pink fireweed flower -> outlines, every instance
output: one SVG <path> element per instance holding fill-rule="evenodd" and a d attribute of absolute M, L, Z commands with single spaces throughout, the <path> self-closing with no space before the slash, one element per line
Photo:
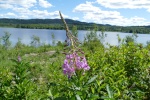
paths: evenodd
<path fill-rule="evenodd" d="M 76 65 L 77 69 L 83 69 L 85 71 L 90 69 L 90 67 L 89 67 L 85 58 L 85 56 L 82 60 L 79 56 L 76 61 Z"/>
<path fill-rule="evenodd" d="M 63 17 L 62 16 L 61 12 L 59 12 L 61 18 L 65 26 L 66 31 L 66 35 L 67 39 L 65 41 L 65 47 L 69 47 L 70 48 L 66 48 L 64 49 L 66 56 L 66 60 L 65 58 L 64 63 L 62 67 L 63 69 L 64 74 L 67 75 L 69 76 L 67 77 L 71 77 L 72 75 L 76 75 L 76 73 L 75 72 L 79 70 L 84 70 L 84 73 L 87 69 L 88 70 L 91 68 L 88 65 L 86 60 L 84 56 L 83 58 L 78 55 L 80 53 L 82 55 L 85 53 L 79 48 L 78 48 L 80 44 L 80 42 L 79 42 L 77 37 L 75 36 L 70 32 L 68 27 Z M 71 54 L 66 54 L 67 52 L 71 52 Z"/>
<path fill-rule="evenodd" d="M 66 55 L 66 59 L 73 59 L 74 58 L 73 54 L 68 54 L 70 55 Z"/>
<path fill-rule="evenodd" d="M 87 63 L 85 56 L 82 60 L 82 68 L 85 70 L 89 70 L 90 68 Z"/>
<path fill-rule="evenodd" d="M 75 71 L 79 70 L 83 70 L 86 71 L 90 69 L 90 67 L 88 65 L 85 57 L 83 58 L 81 58 L 81 57 L 76 54 L 78 53 L 74 53 L 72 54 L 66 55 L 66 60 L 65 58 L 64 63 L 62 67 L 63 69 L 63 73 L 69 77 L 72 77 L 70 76 L 75 75 Z"/>
<path fill-rule="evenodd" d="M 64 63 L 62 67 L 63 67 L 63 72 L 66 76 L 67 74 L 69 78 L 70 77 L 75 73 L 75 69 L 74 69 L 72 61 L 68 62 L 67 58 L 66 60 L 65 58 Z"/>

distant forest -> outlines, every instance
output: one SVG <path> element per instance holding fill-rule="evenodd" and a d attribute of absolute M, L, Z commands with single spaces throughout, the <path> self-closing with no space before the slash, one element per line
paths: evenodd
<path fill-rule="evenodd" d="M 63 30 L 64 28 L 64 26 L 61 20 L 62 19 L 13 19 L 1 18 L 0 21 L 0 27 L 6 27 L 23 28 L 40 29 L 54 29 L 59 30 L 57 29 Z M 73 26 L 77 26 L 77 29 L 80 30 L 87 30 L 92 29 L 94 25 L 97 25 L 98 29 L 98 31 L 107 31 L 120 32 L 135 33 L 150 34 L 150 26 L 125 26 L 127 27 L 123 26 L 117 26 L 106 24 L 107 25 L 92 23 L 82 22 L 74 20 L 69 19 L 65 19 L 70 29 L 72 29 Z"/>

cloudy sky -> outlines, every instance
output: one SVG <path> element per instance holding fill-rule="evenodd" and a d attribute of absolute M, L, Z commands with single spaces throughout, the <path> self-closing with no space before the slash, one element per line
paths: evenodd
<path fill-rule="evenodd" d="M 124 26 L 143 25 L 150 25 L 150 0 L 0 0 L 0 18 L 16 18 L 25 19 L 40 18 L 44 19 L 46 18 L 50 19 L 59 18 L 59 14 L 58 11 L 61 11 L 64 17 L 76 20 L 87 22 L 93 22 L 103 24 L 107 24 Z"/>

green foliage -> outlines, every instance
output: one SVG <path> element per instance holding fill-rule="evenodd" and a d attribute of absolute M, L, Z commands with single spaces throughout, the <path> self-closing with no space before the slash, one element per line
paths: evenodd
<path fill-rule="evenodd" d="M 58 41 L 57 44 L 57 46 L 61 47 L 65 46 L 63 45 L 65 44 L 60 41 Z"/>
<path fill-rule="evenodd" d="M 103 48 L 105 46 L 103 44 L 105 36 L 106 36 L 103 31 L 99 34 L 97 32 L 98 28 L 95 24 L 93 27 L 93 31 L 92 29 L 89 33 L 86 34 L 83 45 L 87 47 L 87 49 L 91 51 L 91 52 L 95 52 L 95 49 L 97 49 L 97 47 Z"/>
<path fill-rule="evenodd" d="M 72 29 L 72 34 L 76 37 L 78 37 L 78 33 L 77 26 L 73 26 Z"/>
<path fill-rule="evenodd" d="M 6 50 L 10 48 L 11 44 L 10 40 L 9 39 L 11 34 L 10 34 L 7 32 L 6 31 L 4 36 L 2 36 L 3 44 L 3 46 Z"/>
<path fill-rule="evenodd" d="M 20 49 L 24 47 L 25 45 L 22 43 L 20 38 L 18 38 L 18 41 L 15 46 L 16 49 Z"/>
<path fill-rule="evenodd" d="M 37 36 L 34 35 L 30 38 L 32 39 L 31 42 L 31 46 L 38 47 L 40 44 L 40 38 Z"/>
<path fill-rule="evenodd" d="M 63 49 L 63 43 L 58 42 L 56 46 L 44 45 L 37 47 L 22 45 L 21 40 L 18 40 L 18 44 L 15 48 L 11 48 L 5 51 L 5 48 L 1 48 L 0 51 L 1 55 L 0 56 L 0 100 L 4 100 L 13 99 L 18 100 L 22 99 L 27 100 L 85 100 L 99 100 L 97 99 L 106 100 L 149 100 L 150 96 L 150 57 L 148 44 L 145 48 L 142 44 L 134 42 L 129 42 L 128 45 L 125 44 L 119 40 L 120 42 L 119 46 L 112 46 L 105 48 L 102 44 L 100 40 L 102 38 L 97 38 L 96 27 L 90 34 L 86 41 L 85 40 L 86 46 L 83 42 L 80 47 L 85 51 L 85 56 L 91 69 L 85 73 L 79 71 L 76 75 L 69 79 L 63 74 L 61 65 L 62 66 L 64 58 L 63 54 L 61 53 Z M 16 60 L 16 59 L 19 54 L 22 60 Z M 89 48 L 89 46 L 93 46 L 94 49 Z M 15 60 L 10 60 L 14 58 Z"/>
<path fill-rule="evenodd" d="M 133 33 L 131 36 L 129 35 L 126 36 L 125 39 L 124 39 L 126 44 L 128 45 L 130 43 L 136 43 L 136 38 L 138 37 L 136 33 Z M 118 38 L 119 38 L 119 37 L 118 36 Z"/>
<path fill-rule="evenodd" d="M 52 45 L 55 46 L 55 37 L 54 33 L 51 34 L 52 40 Z"/>
<path fill-rule="evenodd" d="M 34 92 L 35 87 L 34 83 L 33 83 L 26 77 L 29 75 L 30 71 L 27 69 L 30 69 L 28 63 L 20 62 L 22 61 L 12 60 L 17 64 L 15 64 L 13 69 L 12 70 L 14 71 L 10 71 L 6 73 L 9 73 L 5 76 L 2 75 L 6 72 L 3 71 L 0 73 L 2 74 L 1 79 L 2 79 L 1 82 L 1 94 L 0 92 L 1 96 L 0 99 L 4 100 L 11 99 L 23 99 L 28 100 L 26 99 L 31 99 L 35 96 L 34 95 L 35 90 Z M 6 79 L 4 78 L 7 77 Z"/>

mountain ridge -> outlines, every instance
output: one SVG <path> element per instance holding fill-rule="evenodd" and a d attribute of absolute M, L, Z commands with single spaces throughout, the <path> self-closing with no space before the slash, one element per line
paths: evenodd
<path fill-rule="evenodd" d="M 9 23 L 14 24 L 63 24 L 61 19 L 22 19 L 8 18 L 0 18 L 0 23 L 7 23 L 11 24 Z M 105 27 L 105 24 L 101 24 L 93 23 L 84 22 L 76 20 L 70 19 L 66 19 L 64 20 L 68 23 L 66 24 L 87 24 L 94 25 L 92 24 L 100 25 L 104 25 Z M 108 23 L 107 25 L 109 25 Z M 110 26 L 112 26 L 111 24 Z"/>

